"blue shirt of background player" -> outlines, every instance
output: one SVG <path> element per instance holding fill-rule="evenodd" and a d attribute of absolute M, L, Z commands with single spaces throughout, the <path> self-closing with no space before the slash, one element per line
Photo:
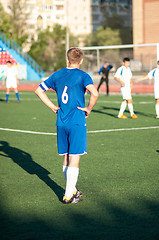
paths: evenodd
<path fill-rule="evenodd" d="M 85 108 L 85 96 L 86 86 L 92 84 L 93 84 L 93 82 L 91 78 L 88 74 L 81 70 L 76 68 L 72 69 L 68 68 L 64 68 L 52 74 L 48 79 L 44 81 L 44 84 L 40 84 L 40 86 L 43 90 L 47 90 L 46 88 L 55 90 L 57 95 L 58 105 L 60 108 L 57 113 L 57 117 L 56 126 L 69 126 L 77 124 L 77 125 L 81 125 L 86 126 L 85 112 L 82 111 L 77 108 L 79 106 L 83 108 L 84 106 Z M 64 97 L 65 102 L 62 99 L 62 95 L 64 96 L 67 94 L 68 96 L 68 100 Z"/>
<path fill-rule="evenodd" d="M 110 68 L 114 67 L 112 65 L 108 65 L 106 68 L 108 71 L 112 69 Z M 104 68 L 104 66 L 102 66 L 98 72 L 99 76 L 100 74 Z"/>

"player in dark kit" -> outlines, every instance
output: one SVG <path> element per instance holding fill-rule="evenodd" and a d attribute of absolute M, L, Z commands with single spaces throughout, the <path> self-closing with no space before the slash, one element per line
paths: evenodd
<path fill-rule="evenodd" d="M 102 74 L 99 84 L 97 88 L 98 92 L 99 90 L 99 89 L 103 82 L 106 82 L 106 93 L 108 97 L 109 93 L 109 72 L 112 68 L 114 66 L 110 65 L 107 65 L 109 64 L 105 62 L 104 64 L 100 69 L 98 73 L 100 75 Z"/>
<path fill-rule="evenodd" d="M 77 203 L 82 200 L 81 196 L 82 194 L 76 187 L 77 182 L 79 173 L 79 166 L 80 156 L 87 153 L 87 134 L 86 119 L 89 115 L 98 98 L 98 93 L 96 89 L 90 76 L 85 72 L 79 69 L 79 68 L 83 61 L 83 52 L 78 48 L 70 48 L 67 53 L 67 59 L 68 67 L 60 70 L 54 73 L 46 80 L 42 83 L 40 85 L 35 92 L 44 103 L 55 113 L 57 113 L 57 119 L 56 123 L 57 129 L 57 136 L 58 154 L 64 156 L 63 167 L 63 171 L 66 182 L 65 194 L 63 198 L 63 203 Z M 50 90 L 48 89 L 53 89 L 57 93 L 58 106 L 55 106 L 46 95 L 45 91 Z M 85 94 L 86 88 L 90 93 L 90 99 L 87 107 L 85 107 Z"/>

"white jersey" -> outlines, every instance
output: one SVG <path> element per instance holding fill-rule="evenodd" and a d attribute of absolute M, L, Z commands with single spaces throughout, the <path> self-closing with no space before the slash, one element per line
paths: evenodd
<path fill-rule="evenodd" d="M 131 92 L 130 81 L 132 77 L 132 73 L 129 67 L 127 68 L 124 66 L 122 66 L 118 68 L 116 72 L 115 77 L 118 78 L 125 83 L 125 84 L 124 88 L 123 86 L 121 86 L 121 90 L 122 96 L 124 100 L 128 100 L 132 98 L 131 96 Z"/>
<path fill-rule="evenodd" d="M 10 66 L 12 67 L 6 67 L 5 71 L 4 72 L 4 77 L 5 75 L 7 79 L 6 80 L 6 87 L 9 88 L 11 87 L 16 88 L 17 86 L 17 82 L 16 77 L 18 74 L 17 70 L 15 66 Z"/>
<path fill-rule="evenodd" d="M 124 66 L 122 66 L 118 68 L 116 72 L 115 77 L 118 78 L 125 83 L 125 87 L 128 88 L 126 87 L 130 88 L 130 81 L 132 77 L 132 73 L 129 67 L 127 68 Z"/>
<path fill-rule="evenodd" d="M 148 73 L 148 78 L 150 79 L 154 78 L 154 88 L 155 98 L 158 99 L 159 99 L 159 68 L 155 68 Z"/>

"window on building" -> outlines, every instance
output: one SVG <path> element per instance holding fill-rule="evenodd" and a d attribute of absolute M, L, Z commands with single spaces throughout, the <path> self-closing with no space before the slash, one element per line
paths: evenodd
<path fill-rule="evenodd" d="M 42 16 L 40 14 L 37 18 L 37 20 L 43 20 Z"/>
<path fill-rule="evenodd" d="M 92 6 L 92 11 L 95 11 L 93 12 L 98 11 L 98 6 Z"/>
<path fill-rule="evenodd" d="M 63 10 L 64 9 L 64 5 L 56 5 L 56 9 L 59 10 Z"/>
<path fill-rule="evenodd" d="M 40 14 L 37 18 L 37 24 L 38 28 L 42 27 L 43 25 L 43 19 L 41 15 Z"/>
<path fill-rule="evenodd" d="M 63 20 L 64 18 L 64 16 L 62 15 L 56 15 L 56 19 L 59 20 Z"/>
<path fill-rule="evenodd" d="M 93 15 L 93 21 L 95 21 L 99 20 L 99 15 Z"/>

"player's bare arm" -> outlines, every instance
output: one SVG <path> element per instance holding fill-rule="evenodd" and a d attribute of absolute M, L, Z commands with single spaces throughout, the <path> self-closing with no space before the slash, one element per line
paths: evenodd
<path fill-rule="evenodd" d="M 5 84 L 5 76 L 3 76 L 2 82 L 2 86 L 6 85 Z"/>
<path fill-rule="evenodd" d="M 136 83 L 140 82 L 141 81 L 147 80 L 148 79 L 148 75 L 145 76 L 141 78 L 136 79 L 135 82 Z"/>
<path fill-rule="evenodd" d="M 86 114 L 86 118 L 88 117 L 94 106 L 97 101 L 99 93 L 98 92 L 94 85 L 91 84 L 86 87 L 88 91 L 89 91 L 91 95 L 89 101 L 88 106 L 84 108 L 79 107 L 77 108 L 85 112 Z"/>
<path fill-rule="evenodd" d="M 46 106 L 47 106 L 55 113 L 57 113 L 57 110 L 60 109 L 58 106 L 54 105 L 51 101 L 47 96 L 44 90 L 40 87 L 38 87 L 35 92 L 36 94 Z"/>
<path fill-rule="evenodd" d="M 123 81 L 116 77 L 113 78 L 120 83 L 124 88 L 125 84 Z"/>
<path fill-rule="evenodd" d="M 133 86 L 133 82 L 131 77 L 130 82 L 130 88 L 132 89 Z"/>
<path fill-rule="evenodd" d="M 19 85 L 19 82 L 17 74 L 16 77 L 17 85 Z"/>

